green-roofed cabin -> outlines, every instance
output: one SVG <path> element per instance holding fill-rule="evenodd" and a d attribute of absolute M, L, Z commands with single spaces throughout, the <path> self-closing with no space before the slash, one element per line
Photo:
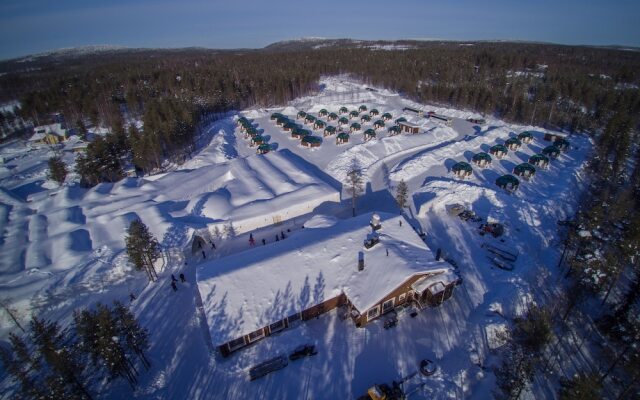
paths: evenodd
<path fill-rule="evenodd" d="M 273 113 L 270 118 L 271 120 L 275 120 L 281 117 L 282 117 L 284 116 L 280 113 Z"/>
<path fill-rule="evenodd" d="M 505 145 L 509 150 L 514 151 L 518 150 L 521 146 L 522 144 L 520 140 L 514 137 L 511 137 L 505 141 Z"/>
<path fill-rule="evenodd" d="M 260 144 L 257 149 L 257 154 L 264 154 L 268 153 L 271 149 L 270 145 L 265 143 L 261 144 Z"/>
<path fill-rule="evenodd" d="M 376 133 L 375 130 L 368 128 L 364 133 L 364 139 L 366 140 L 373 139 L 376 137 Z"/>
<path fill-rule="evenodd" d="M 490 154 L 494 156 L 499 159 L 500 159 L 507 155 L 508 151 L 508 149 L 503 145 L 498 144 L 493 146 L 490 149 Z"/>
<path fill-rule="evenodd" d="M 313 116 L 308 114 L 305 118 L 305 123 L 311 123 L 311 124 L 315 122 L 316 120 L 317 119 Z"/>
<path fill-rule="evenodd" d="M 289 120 L 287 117 L 283 116 L 276 119 L 276 124 L 279 126 L 283 126 L 290 121 Z"/>
<path fill-rule="evenodd" d="M 542 154 L 535 154 L 530 157 L 528 161 L 531 164 L 539 168 L 547 168 L 549 163 L 549 158 L 546 156 Z"/>
<path fill-rule="evenodd" d="M 400 126 L 396 125 L 395 125 L 388 128 L 388 133 L 392 136 L 394 136 L 400 134 L 401 130 Z"/>
<path fill-rule="evenodd" d="M 390 121 L 392 118 L 392 114 L 388 113 L 384 113 L 383 115 L 382 113 L 382 119 L 385 121 Z"/>
<path fill-rule="evenodd" d="M 365 114 L 363 114 L 360 119 L 362 123 L 368 122 L 371 121 L 371 117 L 369 115 Z"/>
<path fill-rule="evenodd" d="M 379 111 L 375 108 L 370 110 L 369 115 L 373 116 L 377 116 L 379 115 Z"/>
<path fill-rule="evenodd" d="M 307 130 L 299 128 L 297 128 L 293 130 L 291 136 L 296 139 L 300 139 L 306 136 L 311 134 L 311 132 Z"/>
<path fill-rule="evenodd" d="M 338 115 L 337 114 L 332 112 L 328 116 L 328 120 L 333 121 L 337 120 L 338 119 Z"/>
<path fill-rule="evenodd" d="M 327 126 L 324 130 L 324 136 L 328 136 L 333 135 L 336 133 L 336 128 L 333 126 Z"/>
<path fill-rule="evenodd" d="M 348 118 L 344 117 L 340 117 L 339 121 L 337 122 L 341 125 L 347 125 L 349 122 Z"/>
<path fill-rule="evenodd" d="M 481 168 L 484 168 L 490 165 L 492 161 L 492 159 L 490 155 L 484 152 L 479 152 L 481 153 L 476 153 L 472 158 L 472 162 L 477 166 Z"/>
<path fill-rule="evenodd" d="M 325 109 L 321 109 L 318 113 L 319 116 L 326 116 L 328 115 L 328 111 Z"/>
<path fill-rule="evenodd" d="M 320 147 L 322 143 L 322 139 L 320 137 L 309 135 L 307 135 L 302 139 L 301 144 L 306 147 Z"/>
<path fill-rule="evenodd" d="M 528 144 L 532 143 L 533 139 L 533 135 L 532 133 L 528 131 L 523 131 L 525 132 L 521 132 L 518 136 L 518 139 L 523 143 Z"/>
<path fill-rule="evenodd" d="M 339 114 L 344 114 L 349 112 L 347 108 L 348 107 L 341 107 L 339 110 Z"/>
<path fill-rule="evenodd" d="M 320 120 L 316 120 L 314 123 L 313 128 L 316 129 L 324 129 L 326 127 L 326 123 L 324 121 Z"/>
<path fill-rule="evenodd" d="M 516 166 L 515 166 L 513 171 L 514 175 L 521 177 L 527 180 L 531 179 L 534 175 L 535 175 L 536 171 L 535 167 L 531 164 L 527 163 L 522 163 Z"/>
<path fill-rule="evenodd" d="M 405 117 L 401 117 L 395 120 L 396 125 L 397 124 L 400 124 L 402 122 L 407 122 L 407 119 Z"/>
<path fill-rule="evenodd" d="M 258 135 L 258 131 L 252 126 L 251 126 L 245 130 L 245 133 L 244 138 L 247 139 L 251 138 L 257 135 Z"/>
<path fill-rule="evenodd" d="M 376 120 L 374 123 L 374 128 L 377 129 L 383 128 L 385 126 L 385 122 L 382 120 Z"/>
<path fill-rule="evenodd" d="M 471 165 L 466 162 L 461 161 L 452 166 L 452 172 L 458 177 L 463 179 L 471 176 L 472 174 L 473 169 L 472 169 Z"/>
<path fill-rule="evenodd" d="M 260 135 L 256 135 L 251 138 L 251 140 L 250 145 L 252 146 L 259 145 L 265 143 L 265 142 L 264 138 Z"/>
<path fill-rule="evenodd" d="M 367 109 L 366 105 L 361 105 L 358 110 L 361 112 L 367 111 Z"/>
<path fill-rule="evenodd" d="M 560 154 L 560 150 L 556 147 L 552 145 L 553 146 L 548 146 L 546 147 L 542 150 L 542 154 L 546 156 L 550 159 L 556 159 Z"/>
<path fill-rule="evenodd" d="M 496 185 L 501 188 L 508 191 L 509 192 L 513 192 L 517 190 L 519 186 L 519 182 L 520 183 L 518 179 L 512 175 L 508 174 L 507 174 L 500 177 L 496 180 Z"/>
<path fill-rule="evenodd" d="M 350 118 L 357 118 L 359 116 L 359 112 L 355 110 L 349 113 Z"/>
<path fill-rule="evenodd" d="M 361 129 L 361 125 L 357 123 L 353 123 L 352 125 L 351 123 L 350 130 L 351 132 L 358 131 Z"/>
<path fill-rule="evenodd" d="M 304 119 L 307 115 L 307 113 L 303 111 L 299 111 L 297 114 L 297 118 L 300 119 Z"/>
<path fill-rule="evenodd" d="M 336 137 L 336 144 L 344 144 L 349 142 L 349 134 L 345 132 L 340 132 Z"/>
<path fill-rule="evenodd" d="M 289 121 L 282 126 L 283 130 L 287 132 L 291 131 L 297 127 L 298 126 L 294 123 L 290 121 Z"/>
<path fill-rule="evenodd" d="M 553 145 L 559 149 L 559 150 L 564 152 L 565 151 L 569 149 L 570 145 L 569 141 L 563 138 L 559 138 L 555 140 Z"/>

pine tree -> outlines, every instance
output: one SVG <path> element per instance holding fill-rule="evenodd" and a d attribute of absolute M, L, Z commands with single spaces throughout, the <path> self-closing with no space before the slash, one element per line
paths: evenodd
<path fill-rule="evenodd" d="M 155 270 L 154 263 L 160 256 L 161 252 L 159 243 L 149 231 L 147 226 L 141 220 L 137 219 L 132 221 L 129 227 L 127 236 L 125 240 L 127 252 L 130 260 L 134 265 L 136 269 L 145 271 L 150 281 L 154 281 L 159 279 Z"/>
<path fill-rule="evenodd" d="M 400 209 L 403 210 L 407 205 L 408 188 L 407 185 L 404 180 L 401 180 L 398 184 L 396 190 L 396 201 Z"/>
<path fill-rule="evenodd" d="M 53 180 L 59 183 L 60 185 L 64 182 L 67 175 L 67 170 L 66 165 L 59 156 L 56 156 L 49 158 L 48 163 L 49 168 L 49 172 L 48 177 Z"/>
<path fill-rule="evenodd" d="M 568 380 L 561 380 L 561 387 L 559 391 L 559 396 L 561 400 L 597 400 L 601 399 L 601 392 L 602 386 L 596 374 L 579 374 Z"/>
<path fill-rule="evenodd" d="M 14 379 L 20 383 L 20 394 L 26 398 L 41 399 L 45 397 L 46 390 L 37 380 L 38 373 L 40 373 L 41 365 L 38 359 L 32 355 L 32 351 L 28 348 L 27 344 L 23 339 L 16 335 L 10 333 L 9 338 L 11 345 L 11 351 L 3 347 L 0 347 L 0 361 L 4 367 L 5 371 Z"/>
<path fill-rule="evenodd" d="M 73 397 L 87 399 L 92 398 L 85 386 L 81 381 L 80 375 L 83 370 L 79 361 L 78 354 L 74 351 L 73 347 L 68 345 L 71 341 L 55 322 L 50 322 L 40 319 L 34 317 L 31 322 L 31 338 L 41 358 L 45 361 L 53 373 L 61 379 L 59 382 L 60 387 L 66 388 Z"/>
<path fill-rule="evenodd" d="M 347 192 L 351 195 L 352 203 L 352 216 L 355 217 L 356 213 L 355 209 L 356 205 L 356 200 L 362 192 L 364 183 L 363 174 L 358 161 L 354 158 L 348 171 L 346 179 L 347 181 Z"/>
<path fill-rule="evenodd" d="M 149 369 L 151 365 L 144 353 L 149 349 L 149 334 L 147 329 L 141 327 L 135 317 L 128 308 L 118 301 L 114 301 L 113 314 L 116 325 L 116 329 L 121 339 L 125 341 L 127 345 L 139 358 L 147 370 Z"/>

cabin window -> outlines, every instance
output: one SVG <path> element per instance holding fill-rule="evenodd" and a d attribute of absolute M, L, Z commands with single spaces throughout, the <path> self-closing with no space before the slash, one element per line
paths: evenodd
<path fill-rule="evenodd" d="M 383 303 L 382 308 L 382 313 L 385 313 L 392 310 L 394 306 L 394 298 L 391 298 Z"/>
<path fill-rule="evenodd" d="M 264 337 L 264 329 L 260 329 L 260 330 L 253 332 L 249 334 L 249 342 L 251 342 L 255 341 Z"/>
<path fill-rule="evenodd" d="M 287 320 L 289 325 L 293 325 L 292 324 L 301 320 L 301 315 L 299 312 L 288 317 Z"/>
<path fill-rule="evenodd" d="M 281 320 L 268 326 L 271 333 L 273 333 L 281 330 L 285 328 L 285 324 L 284 320 Z"/>
<path fill-rule="evenodd" d="M 403 293 L 399 295 L 398 299 L 398 303 L 402 303 L 405 299 L 406 297 L 406 293 Z"/>
<path fill-rule="evenodd" d="M 368 321 L 372 319 L 377 318 L 380 314 L 380 306 L 378 305 L 368 311 L 367 315 L 367 319 Z"/>
<path fill-rule="evenodd" d="M 230 351 L 233 351 L 245 345 L 245 339 L 244 337 L 240 337 L 240 338 L 228 342 L 228 346 Z"/>

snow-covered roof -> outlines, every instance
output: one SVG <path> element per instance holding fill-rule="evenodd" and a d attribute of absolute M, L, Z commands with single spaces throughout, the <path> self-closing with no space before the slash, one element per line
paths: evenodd
<path fill-rule="evenodd" d="M 457 281 L 458 277 L 453 270 L 449 270 L 443 273 L 435 275 L 431 275 L 420 278 L 412 284 L 412 289 L 420 293 L 424 292 L 425 290 L 429 290 L 432 295 L 442 292 L 448 285 L 456 281 Z"/>
<path fill-rule="evenodd" d="M 52 134 L 56 135 L 60 137 L 66 137 L 66 129 L 64 129 L 61 123 L 55 123 L 53 124 L 43 125 L 34 127 L 34 134 L 30 137 L 29 141 L 37 141 L 41 140 L 48 134 Z"/>
<path fill-rule="evenodd" d="M 344 293 L 355 307 L 361 312 L 365 312 L 413 275 L 426 273 L 445 274 L 452 269 L 445 261 L 436 261 L 434 255 L 403 217 L 380 212 L 382 229 L 378 231 L 381 242 L 370 249 L 364 249 L 363 242 L 371 232 L 369 224 L 372 214 L 366 214 L 330 225 L 325 218 L 322 224 L 314 224 L 317 228 L 307 228 L 284 240 L 265 246 L 260 246 L 225 258 L 213 260 L 197 267 L 197 280 L 213 342 L 217 344 L 222 344 Z M 365 269 L 358 272 L 358 261 L 361 252 L 364 256 Z"/>

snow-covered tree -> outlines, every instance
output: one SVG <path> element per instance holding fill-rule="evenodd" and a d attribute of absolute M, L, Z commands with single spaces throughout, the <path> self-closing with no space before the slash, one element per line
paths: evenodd
<path fill-rule="evenodd" d="M 364 180 L 362 170 L 356 158 L 354 158 L 349 169 L 347 173 L 347 192 L 351 195 L 352 203 L 352 216 L 355 216 L 355 210 L 356 200 L 363 191 Z"/>
<path fill-rule="evenodd" d="M 398 184 L 396 188 L 396 201 L 398 205 L 398 207 L 402 210 L 407 207 L 408 189 L 407 185 L 404 180 L 401 180 Z"/>
<path fill-rule="evenodd" d="M 48 177 L 53 180 L 60 184 L 64 183 L 65 179 L 67 175 L 67 170 L 66 165 L 59 156 L 56 156 L 49 158 L 48 163 L 49 170 Z"/>
<path fill-rule="evenodd" d="M 150 281 L 154 281 L 158 278 L 155 270 L 154 263 L 161 255 L 160 246 L 158 242 L 149 231 L 147 226 L 141 220 L 137 219 L 130 223 L 127 237 L 125 238 L 127 253 L 131 262 L 133 263 L 136 269 L 145 271 Z"/>

